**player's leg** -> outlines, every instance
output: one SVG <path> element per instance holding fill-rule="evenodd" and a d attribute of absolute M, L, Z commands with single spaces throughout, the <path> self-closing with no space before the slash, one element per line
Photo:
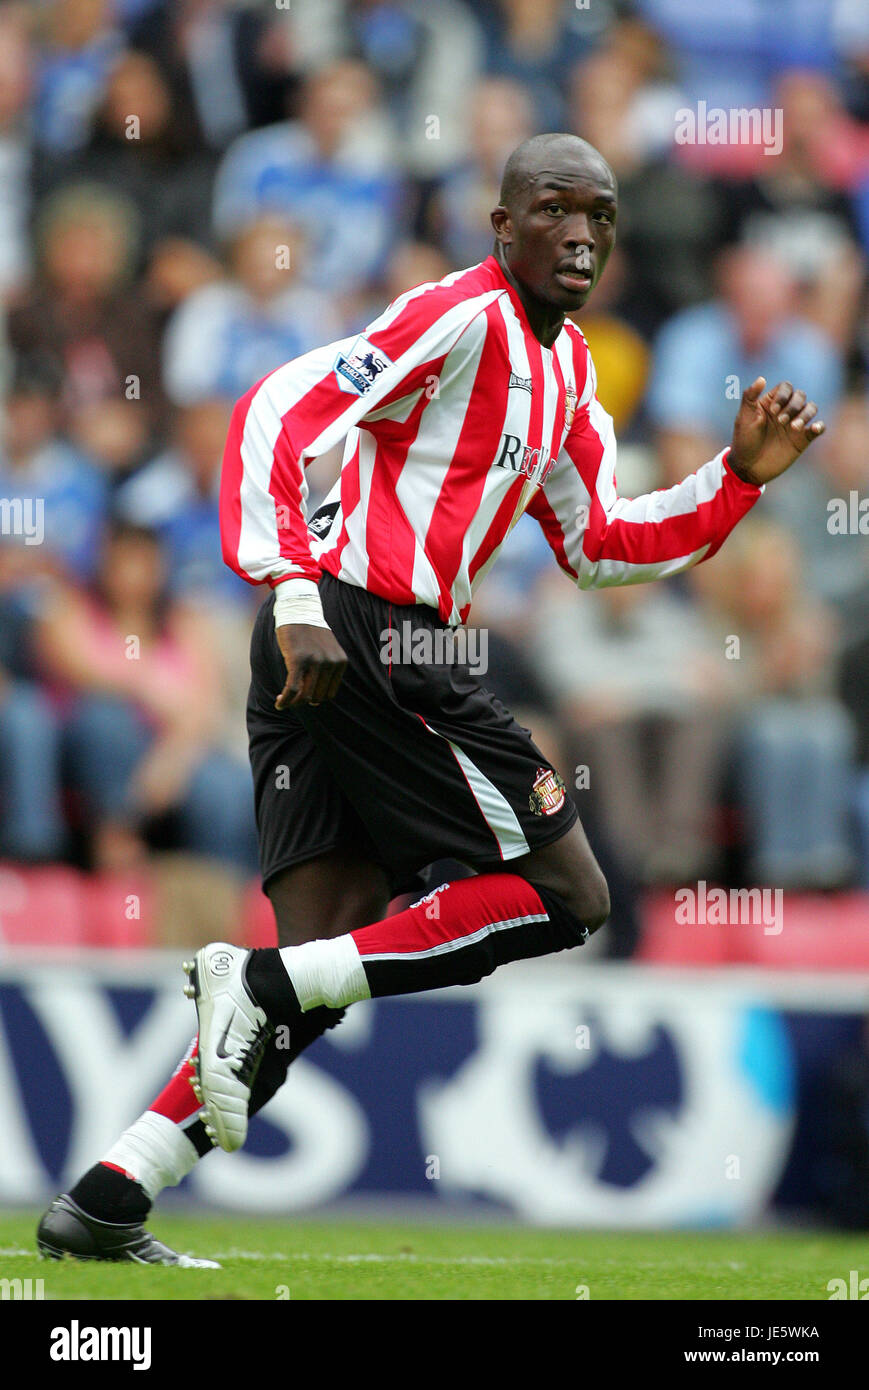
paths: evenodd
<path fill-rule="evenodd" d="M 222 943 L 199 952 L 192 973 L 204 1054 L 196 1059 L 197 1091 L 205 1102 L 208 1134 L 229 1151 L 243 1144 L 247 1125 L 249 1081 L 277 1032 L 292 1041 L 307 1028 L 307 1019 L 363 999 L 475 983 L 503 964 L 581 945 L 610 915 L 607 884 L 577 819 L 563 836 L 493 871 L 439 887 L 402 912 L 331 938 L 247 953 Z"/>
<path fill-rule="evenodd" d="M 102 1161 L 87 1173 L 71 1194 L 90 1214 L 106 1219 L 144 1219 L 160 1191 L 167 1185 L 176 1185 L 213 1146 L 199 1114 L 201 1108 L 191 1088 L 197 1044 L 195 1037 L 172 1077 L 141 1118 L 125 1132 Z M 383 872 L 351 848 L 346 851 L 331 851 L 277 873 L 266 887 L 275 915 L 278 942 L 282 947 L 339 935 L 384 916 L 388 905 L 388 886 Z M 341 1011 L 324 1009 L 312 1011 L 294 1032 L 290 1047 L 267 1047 L 250 1099 L 249 1116 L 259 1112 L 284 1082 L 288 1067 L 302 1051 L 341 1020 Z"/>
<path fill-rule="evenodd" d="M 391 893 L 383 870 L 353 850 L 330 852 L 278 874 L 270 882 L 267 889 L 275 914 L 280 946 L 297 945 L 319 937 L 330 938 L 342 935 L 385 916 Z M 266 1046 L 251 1092 L 249 1117 L 258 1112 L 284 1083 L 288 1068 L 309 1045 L 342 1020 L 345 1011 L 324 1007 L 309 1011 L 293 1031 L 287 1046 L 279 1046 L 273 1037 Z M 212 1146 L 202 1119 L 197 1117 L 197 1147 L 202 1153 Z M 199 1111 L 187 1077 L 188 1091 Z"/>
<path fill-rule="evenodd" d="M 476 982 L 503 964 L 581 945 L 608 916 L 609 902 L 602 876 L 579 874 L 571 865 L 586 839 L 575 827 L 561 857 L 551 853 L 531 868 L 562 890 L 531 882 L 514 872 L 488 873 L 441 886 L 405 911 L 333 939 L 249 953 L 221 942 L 201 950 L 189 969 L 199 1018 L 200 1052 L 196 1058 L 197 1082 L 213 1139 L 228 1151 L 240 1147 L 246 1135 L 250 1086 L 264 1048 L 276 1030 L 287 1030 L 291 1040 L 310 1011 L 340 1009 L 360 1000 Z"/>
<path fill-rule="evenodd" d="M 247 716 L 263 884 L 274 908 L 279 945 L 345 932 L 384 915 L 389 894 L 386 877 L 373 861 L 362 821 L 347 802 L 303 724 L 291 711 L 277 712 L 273 704 L 284 683 L 285 667 L 275 640 L 271 604 L 266 603 L 258 616 L 251 636 L 251 678 Z M 50 1208 L 39 1228 L 39 1245 L 62 1250 L 99 1241 L 110 1251 L 135 1241 L 139 1259 L 149 1241 L 156 1261 L 168 1256 L 141 1227 L 160 1189 L 179 1182 L 212 1147 L 191 1084 L 198 1041 L 194 1039 L 168 1084 L 105 1156 Z M 314 1010 L 294 1032 L 290 1048 L 267 1049 L 250 1099 L 250 1114 L 263 1107 L 283 1082 L 289 1064 L 305 1047 L 341 1019 L 340 1011 Z M 72 1198 L 91 1228 L 78 1231 L 75 1213 L 55 1212 Z"/>
<path fill-rule="evenodd" d="M 168 1084 L 143 1115 L 128 1128 L 104 1159 L 87 1171 L 71 1191 L 55 1199 L 39 1226 L 38 1241 L 43 1253 L 175 1264 L 180 1258 L 141 1226 L 161 1189 L 178 1182 L 212 1149 L 191 1084 L 196 1038 Z M 384 915 L 388 902 L 388 887 L 384 872 L 351 848 L 344 852 L 333 851 L 275 874 L 267 886 L 275 914 L 278 941 L 282 946 L 343 933 Z M 285 1081 L 288 1067 L 306 1047 L 341 1020 L 344 1011 L 325 1008 L 311 1010 L 295 1030 L 289 1048 L 271 1047 L 265 1054 L 250 1099 L 250 1115 L 262 1108 Z"/>

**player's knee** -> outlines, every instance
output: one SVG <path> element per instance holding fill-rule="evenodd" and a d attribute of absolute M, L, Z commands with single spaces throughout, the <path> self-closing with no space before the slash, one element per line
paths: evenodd
<path fill-rule="evenodd" d="M 590 933 L 594 933 L 607 921 L 611 910 L 610 894 L 606 880 L 602 872 L 598 868 L 594 874 L 585 875 L 564 894 L 566 904 L 579 923 Z"/>
<path fill-rule="evenodd" d="M 293 946 L 317 939 L 331 938 L 346 934 L 384 918 L 388 908 L 388 898 L 376 889 L 361 885 L 357 888 L 349 888 L 343 893 L 339 902 L 330 904 L 328 910 L 314 909 L 310 902 L 298 901 L 290 894 L 277 893 L 270 895 L 275 915 L 279 947 Z"/>
<path fill-rule="evenodd" d="M 343 898 L 334 918 L 334 927 L 328 934 L 332 936 L 342 935 L 379 921 L 385 918 L 389 904 L 388 898 L 377 888 L 361 885 L 358 889 L 350 890 Z"/>

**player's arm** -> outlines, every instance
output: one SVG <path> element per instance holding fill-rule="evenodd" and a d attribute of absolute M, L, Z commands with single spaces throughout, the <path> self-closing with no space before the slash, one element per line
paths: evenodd
<path fill-rule="evenodd" d="M 369 416 L 386 414 L 423 389 L 478 309 L 467 301 L 454 303 L 434 293 L 405 296 L 397 301 L 358 338 L 341 340 L 294 360 L 269 375 L 239 401 L 234 410 L 226 446 L 221 481 L 221 530 L 224 560 L 250 584 L 267 583 L 276 590 L 275 619 L 277 638 L 287 665 L 287 681 L 275 707 L 304 703 L 316 704 L 335 695 L 346 667 L 346 656 L 324 620 L 317 587 L 320 565 L 312 554 L 307 524 L 306 462 L 326 452 Z"/>
<path fill-rule="evenodd" d="M 738 521 L 757 501 L 766 483 L 785 471 L 825 426 L 815 418 L 817 407 L 785 382 L 766 392 L 761 377 L 744 393 L 736 421 L 731 445 L 676 485 L 632 499 L 618 497 L 615 479 L 616 444 L 611 419 L 593 394 L 593 369 L 589 370 L 590 386 L 544 490 L 536 496 L 529 509 L 540 521 L 560 564 L 582 589 L 643 582 L 676 574 L 714 555 Z"/>

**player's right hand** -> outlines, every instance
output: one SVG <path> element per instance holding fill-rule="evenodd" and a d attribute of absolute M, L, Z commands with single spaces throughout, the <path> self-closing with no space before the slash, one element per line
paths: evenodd
<path fill-rule="evenodd" d="M 298 704 L 317 705 L 336 696 L 347 665 L 347 656 L 329 629 L 305 624 L 286 624 L 277 628 L 276 637 L 287 667 L 287 680 L 281 693 L 275 701 L 275 708 L 279 710 Z"/>

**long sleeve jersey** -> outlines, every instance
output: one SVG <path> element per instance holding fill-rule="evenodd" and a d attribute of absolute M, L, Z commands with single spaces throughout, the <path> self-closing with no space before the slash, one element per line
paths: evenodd
<path fill-rule="evenodd" d="M 593 364 L 582 332 L 568 319 L 550 349 L 535 338 L 518 295 L 492 256 L 480 264 L 411 290 L 394 301 L 362 334 L 319 348 L 281 366 L 247 392 L 233 410 L 221 482 L 221 525 L 224 559 L 252 584 L 318 579 L 321 569 L 395 603 L 431 605 L 452 626 L 466 621 L 475 587 L 490 567 L 509 532 L 526 510 L 539 522 L 560 566 L 582 588 L 640 582 L 678 573 L 713 554 L 763 491 L 739 479 L 728 466 L 726 449 L 675 486 L 629 500 L 618 496 L 615 478 L 616 448 L 611 418 L 597 399 Z M 341 476 L 308 529 L 305 464 L 345 439 Z"/>

